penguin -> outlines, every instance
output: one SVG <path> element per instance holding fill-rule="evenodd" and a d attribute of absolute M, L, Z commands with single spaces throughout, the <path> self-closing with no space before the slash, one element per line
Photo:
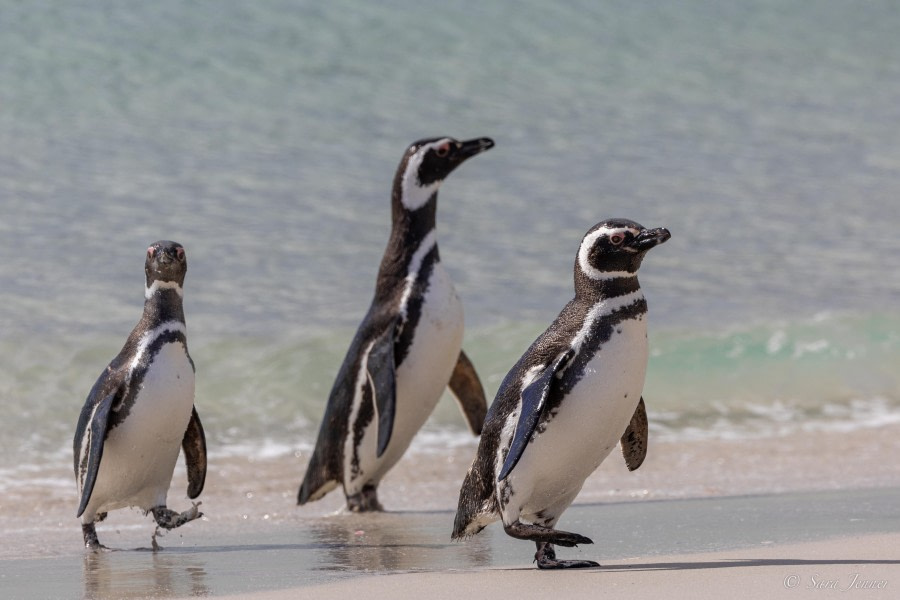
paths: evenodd
<path fill-rule="evenodd" d="M 647 251 L 671 237 L 666 228 L 648 229 L 628 219 L 611 219 L 598 223 L 585 234 L 574 264 L 575 295 L 547 330 L 539 336 L 506 375 L 486 418 L 477 453 L 461 487 L 451 539 L 471 537 L 499 518 L 508 536 L 536 542 L 535 560 L 539 569 L 598 567 L 595 561 L 556 560 L 554 545 L 568 546 L 593 543 L 588 537 L 555 529 L 556 522 L 576 497 L 586 479 L 620 442 L 628 470 L 637 470 L 646 456 L 648 424 L 642 393 L 648 357 L 646 316 L 648 308 L 637 279 L 637 271 Z"/>
<path fill-rule="evenodd" d="M 396 171 L 391 194 L 392 229 L 378 272 L 373 300 L 352 341 L 332 387 L 314 449 L 298 493 L 298 504 L 316 501 L 341 484 L 349 512 L 383 511 L 377 496 L 378 483 L 399 460 L 435 406 L 447 385 L 459 404 L 473 434 L 479 435 L 487 409 L 484 391 L 474 367 L 462 349 L 463 307 L 439 255 L 435 225 L 438 189 L 446 177 L 464 161 L 493 147 L 494 143 L 489 137 L 462 141 L 447 137 L 418 140 L 407 148 Z"/>
<path fill-rule="evenodd" d="M 103 371 L 90 391 L 79 417 L 73 443 L 75 475 L 80 499 L 76 516 L 80 517 L 85 547 L 96 550 L 103 548 L 97 537 L 95 522 L 103 520 L 111 510 L 133 506 L 152 514 L 159 527 L 170 530 L 202 516 L 198 509 L 199 502 L 186 512 L 178 513 L 166 507 L 167 495 L 180 447 L 184 451 L 188 477 L 188 497 L 193 500 L 203 491 L 207 467 L 205 434 L 194 404 L 195 368 L 187 347 L 185 319 L 182 302 L 187 263 L 184 247 L 173 241 L 157 241 L 147 248 L 145 266 L 146 284 L 143 314 L 119 353 Z"/>

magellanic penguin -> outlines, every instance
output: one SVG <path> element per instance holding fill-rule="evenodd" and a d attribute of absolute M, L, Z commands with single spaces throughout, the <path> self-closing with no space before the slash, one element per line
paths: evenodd
<path fill-rule="evenodd" d="M 557 561 L 553 545 L 571 546 L 592 541 L 585 536 L 553 529 L 559 517 L 573 501 L 585 481 L 620 441 L 628 469 L 638 469 L 645 457 L 647 445 L 647 419 L 642 393 L 648 357 L 646 316 L 648 307 L 637 280 L 637 271 L 646 252 L 671 237 L 665 228 L 649 230 L 631 220 L 613 219 L 596 224 L 583 238 L 574 264 L 575 296 L 507 374 L 489 411 L 475 459 L 462 484 L 452 538 L 457 539 L 474 535 L 499 517 L 508 535 L 537 543 L 536 562 L 541 569 L 598 566 L 594 561 Z"/>
<path fill-rule="evenodd" d="M 339 370 L 330 394 L 314 450 L 298 494 L 299 505 L 319 499 L 341 484 L 350 512 L 383 510 L 377 498 L 377 486 L 386 473 L 397 463 L 436 405 L 447 384 L 460 405 L 472 431 L 479 435 L 487 408 L 483 389 L 473 366 L 462 350 L 464 309 L 440 259 L 435 228 L 438 189 L 445 178 L 465 160 L 494 147 L 492 139 L 480 138 L 461 142 L 448 137 L 419 140 L 408 147 L 395 174 L 392 192 L 392 231 L 378 272 L 374 297 Z"/>
<path fill-rule="evenodd" d="M 101 549 L 94 522 L 103 520 L 109 510 L 134 506 L 152 514 L 160 527 L 171 529 L 202 516 L 196 505 L 181 514 L 166 508 L 167 496 L 180 448 L 184 450 L 187 466 L 189 499 L 197 498 L 204 487 L 207 465 L 205 434 L 194 405 L 194 364 L 188 352 L 182 298 L 187 264 L 184 248 L 174 241 L 157 241 L 147 249 L 145 265 L 146 283 L 143 315 L 127 339 L 123 348 L 102 373 L 92 388 L 80 414 L 74 439 L 74 468 L 80 499 L 77 514 L 81 519 L 85 547 Z"/>

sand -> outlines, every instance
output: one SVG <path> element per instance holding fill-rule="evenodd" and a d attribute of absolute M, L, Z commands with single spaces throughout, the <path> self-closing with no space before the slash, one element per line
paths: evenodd
<path fill-rule="evenodd" d="M 98 527 L 99 539 L 114 550 L 97 554 L 82 551 L 68 460 L 27 474 L 0 499 L 0 525 L 5 543 L 0 548 L 0 589 L 4 598 L 116 598 L 218 596 L 278 593 L 315 597 L 347 593 L 346 585 L 371 597 L 449 597 L 447 589 L 497 590 L 497 597 L 532 597 L 544 590 L 543 598 L 564 586 L 566 597 L 593 597 L 606 590 L 617 590 L 612 596 L 699 597 L 801 597 L 805 594 L 836 594 L 836 590 L 807 588 L 815 575 L 845 584 L 852 573 L 888 581 L 887 591 L 851 589 L 845 592 L 900 598 L 900 429 L 900 425 L 844 432 L 812 431 L 784 437 L 755 440 L 674 441 L 652 444 L 647 462 L 636 473 L 628 473 L 619 457 L 612 456 L 591 479 L 558 526 L 590 536 L 596 544 L 558 551 L 561 557 L 600 560 L 603 568 L 584 572 L 542 573 L 532 567 L 533 544 L 508 538 L 496 524 L 465 543 L 448 540 L 458 487 L 474 449 L 474 443 L 435 454 L 412 452 L 385 480 L 381 499 L 391 512 L 379 515 L 334 514 L 343 502 L 338 493 L 303 508 L 293 503 L 306 457 L 282 456 L 265 459 L 213 456 L 202 506 L 206 517 L 161 537 L 162 552 L 150 552 L 151 520 L 136 511 L 117 511 Z M 170 492 L 170 506 L 180 510 L 189 507 L 181 468 Z M 802 584 L 789 590 L 781 583 L 795 573 Z"/>
<path fill-rule="evenodd" d="M 416 599 L 469 598 L 515 598 L 519 600 L 560 597 L 569 598 L 697 599 L 824 598 L 840 597 L 895 598 L 900 594 L 900 560 L 883 558 L 898 555 L 900 535 L 877 535 L 830 540 L 814 543 L 756 547 L 715 553 L 668 555 L 649 560 L 638 558 L 610 561 L 598 570 L 543 572 L 528 568 L 493 568 L 465 571 L 391 574 L 298 589 L 274 591 L 238 596 L 250 600 L 279 600 L 303 596 L 323 600 L 342 600 L 359 596 L 363 590 L 366 598 Z"/>

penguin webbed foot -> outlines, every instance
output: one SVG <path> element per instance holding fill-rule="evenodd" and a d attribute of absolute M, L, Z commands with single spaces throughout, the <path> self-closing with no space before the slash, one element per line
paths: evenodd
<path fill-rule="evenodd" d="M 594 561 L 584 560 L 558 560 L 552 544 L 545 542 L 536 542 L 537 548 L 534 559 L 537 564 L 538 569 L 546 570 L 555 569 L 580 568 L 595 568 L 600 567 L 600 564 Z"/>
<path fill-rule="evenodd" d="M 85 548 L 97 552 L 103 550 L 108 550 L 108 548 L 100 543 L 96 531 L 95 524 L 93 523 L 82 523 L 82 530 Z"/>
<path fill-rule="evenodd" d="M 351 512 L 357 513 L 366 512 L 383 512 L 384 510 L 377 497 L 377 487 L 370 485 L 365 485 L 360 493 L 346 497 L 347 505 L 347 509 Z"/>
<path fill-rule="evenodd" d="M 514 538 L 532 541 L 539 543 L 554 544 L 566 547 L 574 547 L 580 544 L 593 544 L 592 540 L 579 534 L 557 530 L 547 527 L 540 526 L 535 524 L 529 524 L 523 523 L 518 520 L 510 524 L 504 524 L 504 529 L 507 534 Z"/>
<path fill-rule="evenodd" d="M 151 512 L 158 526 L 164 529 L 175 529 L 204 515 L 197 509 L 201 502 L 195 502 L 191 508 L 181 513 L 172 510 L 164 506 L 151 508 Z"/>

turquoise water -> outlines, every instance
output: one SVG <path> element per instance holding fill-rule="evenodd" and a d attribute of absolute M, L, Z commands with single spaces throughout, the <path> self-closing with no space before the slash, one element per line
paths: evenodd
<path fill-rule="evenodd" d="M 466 306 L 467 346 L 491 394 L 511 365 L 571 296 L 571 268 L 580 237 L 595 221 L 619 215 L 672 230 L 672 240 L 649 255 L 641 275 L 650 306 L 652 358 L 645 394 L 658 437 L 779 435 L 805 428 L 858 428 L 893 422 L 900 416 L 900 276 L 900 202 L 900 47 L 896 43 L 900 12 L 893 2 L 742 3 L 586 2 L 562 5 L 386 2 L 160 2 L 143 4 L 0 2 L 0 375 L 2 466 L 24 461 L 67 460 L 72 432 L 84 395 L 140 316 L 143 250 L 155 239 L 176 239 L 188 249 L 186 305 L 191 350 L 198 367 L 197 403 L 215 452 L 289 452 L 310 446 L 333 375 L 368 304 L 389 226 L 388 196 L 393 171 L 407 143 L 428 135 L 491 136 L 498 146 L 460 169 L 442 187 L 438 217 L 441 252 Z M 420 444 L 446 444 L 465 434 L 455 407 L 447 400 L 439 408 Z"/>

